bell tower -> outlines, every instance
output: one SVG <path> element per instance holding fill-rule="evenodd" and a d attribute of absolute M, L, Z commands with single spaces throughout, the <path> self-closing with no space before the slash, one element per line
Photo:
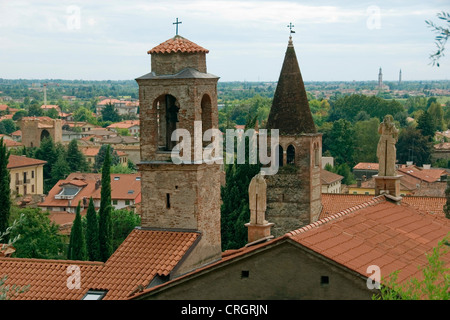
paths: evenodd
<path fill-rule="evenodd" d="M 177 35 L 148 51 L 151 56 L 151 72 L 136 79 L 139 86 L 141 137 L 140 143 L 141 151 L 141 161 L 138 165 L 141 176 L 142 200 L 142 228 L 178 231 L 195 231 L 201 234 L 200 240 L 183 264 L 185 270 L 177 270 L 181 273 L 221 258 L 220 211 L 220 165 L 196 161 L 185 161 L 179 164 L 171 160 L 175 145 L 179 143 L 176 133 L 180 128 L 192 136 L 191 154 L 194 155 L 195 148 L 203 150 L 202 146 L 195 145 L 193 138 L 201 121 L 201 134 L 209 129 L 218 127 L 217 88 L 218 77 L 206 72 L 206 55 L 209 51 L 181 36 Z"/>
<path fill-rule="evenodd" d="M 322 208 L 321 197 L 321 180 L 322 134 L 317 132 L 310 109 L 304 84 L 298 63 L 291 36 L 290 36 L 284 60 L 277 85 L 267 123 L 267 129 L 279 129 L 279 169 L 277 174 L 266 176 L 267 192 L 266 216 L 268 221 L 274 223 L 272 233 L 277 237 L 302 226 L 317 221 Z"/>

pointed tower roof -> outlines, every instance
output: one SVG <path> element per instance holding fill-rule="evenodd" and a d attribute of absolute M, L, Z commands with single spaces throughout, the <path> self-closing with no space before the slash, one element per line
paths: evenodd
<path fill-rule="evenodd" d="M 296 55 L 292 41 L 292 37 L 290 35 L 288 45 L 273 100 L 272 105 L 268 119 L 267 129 L 279 129 L 279 135 L 293 135 L 303 133 L 316 133 L 316 130 L 310 109 L 304 84 L 301 74 Z"/>

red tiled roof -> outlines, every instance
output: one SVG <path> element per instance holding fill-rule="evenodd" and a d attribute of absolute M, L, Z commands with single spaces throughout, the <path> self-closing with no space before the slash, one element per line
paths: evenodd
<path fill-rule="evenodd" d="M 419 213 L 410 205 L 403 203 L 399 205 L 389 202 L 383 196 L 372 199 L 371 203 L 362 204 L 352 210 L 344 211 L 292 232 L 288 234 L 293 240 L 367 277 L 367 266 L 376 265 L 380 267 L 382 277 L 386 277 L 394 271 L 401 270 L 398 281 L 402 281 L 412 276 L 421 278 L 418 267 L 427 263 L 425 253 L 430 252 L 450 231 L 450 220 L 443 218 Z M 450 254 L 443 257 L 445 262 L 450 264 Z"/>
<path fill-rule="evenodd" d="M 365 203 L 374 199 L 374 195 L 345 194 L 324 194 L 322 196 L 322 210 L 319 218 L 322 219 L 352 207 Z M 442 217 L 444 214 L 443 207 L 447 198 L 441 197 L 415 196 L 406 196 L 402 198 L 401 202 L 409 205 L 419 211 L 434 215 L 436 214 Z"/>
<path fill-rule="evenodd" d="M 322 169 L 321 172 L 321 178 L 322 184 L 330 184 L 334 182 L 342 180 L 344 177 L 335 173 L 329 171 L 324 169 Z"/>
<path fill-rule="evenodd" d="M 101 189 L 101 183 L 97 190 L 95 186 L 98 179 L 101 180 L 101 174 L 91 173 L 71 173 L 67 178 L 58 182 L 49 192 L 44 201 L 38 204 L 39 207 L 76 207 L 79 201 L 83 201 L 83 198 L 89 199 L 91 197 L 94 199 L 100 199 Z M 141 192 L 141 186 L 140 173 L 134 174 L 111 174 L 111 200 L 135 200 Z M 72 184 L 81 187 L 81 189 L 71 201 L 70 199 L 71 204 L 69 206 L 69 200 L 65 199 L 55 199 L 55 195 L 61 192 L 61 186 L 66 184 Z"/>
<path fill-rule="evenodd" d="M 125 299 L 139 286 L 147 287 L 155 275 L 168 275 L 177 265 L 190 248 L 196 243 L 200 233 L 192 232 L 177 232 L 134 229 L 106 263 L 81 261 L 59 260 L 26 259 L 14 258 L 0 258 L 0 274 L 9 276 L 6 284 L 14 284 L 19 286 L 30 285 L 30 289 L 14 298 L 20 300 L 43 300 L 47 299 L 56 300 L 80 300 L 89 289 L 100 289 L 108 291 L 104 300 L 118 300 Z M 68 266 L 76 266 L 80 267 L 81 289 L 70 289 L 67 285 L 72 273 L 68 272 Z"/>
<path fill-rule="evenodd" d="M 121 122 L 110 124 L 112 125 L 107 126 L 107 128 L 127 128 L 127 129 L 134 126 L 138 126 L 140 125 L 140 121 L 138 120 L 126 120 Z"/>
<path fill-rule="evenodd" d="M 363 162 L 359 163 L 352 168 L 355 170 L 374 170 L 378 171 L 379 169 L 379 164 L 377 163 L 366 163 Z"/>
<path fill-rule="evenodd" d="M 178 35 L 164 42 L 153 48 L 147 52 L 148 54 L 159 53 L 170 53 L 175 52 L 192 53 L 201 52 L 208 53 L 208 50 L 200 46 L 181 36 Z"/>
<path fill-rule="evenodd" d="M 140 284 L 145 288 L 157 274 L 164 276 L 169 274 L 177 265 L 189 249 L 196 241 L 200 233 L 191 232 L 155 231 L 134 229 L 124 242 L 108 260 L 98 277 L 89 282 L 90 287 L 95 288 L 108 288 L 109 290 L 104 299 L 109 300 L 126 299 Z"/>
<path fill-rule="evenodd" d="M 86 289 L 84 280 L 97 275 L 103 263 L 99 262 L 74 261 L 60 260 L 29 259 L 15 258 L 0 258 L 0 274 L 8 276 L 6 285 L 10 284 L 22 287 L 29 285 L 29 289 L 13 298 L 16 300 L 64 300 L 81 299 L 85 293 Z M 81 289 L 69 289 L 67 285 L 69 277 L 74 273 L 70 266 L 76 266 L 80 268 L 81 281 Z"/>
<path fill-rule="evenodd" d="M 444 169 L 421 169 L 415 166 L 407 166 L 409 167 L 399 168 L 398 170 L 399 174 L 407 174 L 427 182 L 434 182 L 440 180 L 441 175 L 446 175 L 447 171 Z"/>
<path fill-rule="evenodd" d="M 7 167 L 9 169 L 30 166 L 43 165 L 48 162 L 45 161 L 31 158 L 29 158 L 24 156 L 10 155 L 9 157 L 9 161 Z"/>

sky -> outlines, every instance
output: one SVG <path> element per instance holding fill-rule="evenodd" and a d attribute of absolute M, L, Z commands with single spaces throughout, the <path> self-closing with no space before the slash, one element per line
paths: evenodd
<path fill-rule="evenodd" d="M 130 0 L 126 1 L 110 0 L 58 0 L 0 0 L 0 79 L 132 80 L 151 71 L 150 56 L 147 51 L 174 36 L 176 17 L 180 22 L 178 34 L 208 49 L 207 60 L 208 72 L 220 77 L 220 81 L 277 81 L 290 34 L 289 23 L 294 25 L 293 42 L 304 81 L 376 81 L 381 66 L 384 81 L 397 81 L 401 68 L 403 80 L 450 80 L 450 58 L 444 55 L 438 67 L 430 65 L 429 55 L 435 50 L 435 35 L 424 20 L 431 20 L 440 25 L 445 26 L 436 16 L 440 11 L 450 12 L 450 0 L 329 1 L 219 0 Z"/>

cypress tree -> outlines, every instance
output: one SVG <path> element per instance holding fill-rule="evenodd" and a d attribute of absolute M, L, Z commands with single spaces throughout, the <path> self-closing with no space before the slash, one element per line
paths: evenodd
<path fill-rule="evenodd" d="M 8 168 L 7 170 L 7 165 L 9 161 L 9 153 L 3 141 L 3 138 L 1 138 L 0 143 L 0 233 L 5 232 L 9 225 L 9 220 L 11 203 L 10 194 L 10 176 Z M 3 239 L 4 243 L 8 241 L 8 235 Z"/>
<path fill-rule="evenodd" d="M 112 229 L 111 206 L 111 191 L 110 170 L 111 162 L 110 147 L 108 144 L 102 168 L 101 193 L 101 199 L 99 213 L 99 243 L 100 247 L 101 261 L 105 262 L 109 258 L 112 253 L 113 248 L 112 241 Z"/>
<path fill-rule="evenodd" d="M 86 244 L 83 232 L 81 217 L 80 210 L 80 202 L 79 202 L 76 210 L 76 214 L 75 219 L 72 226 L 68 254 L 68 260 L 86 260 L 87 256 L 86 249 Z"/>
<path fill-rule="evenodd" d="M 99 230 L 97 216 L 94 206 L 94 202 L 91 196 L 86 216 L 87 227 L 86 225 L 86 243 L 88 256 L 88 260 L 93 261 L 97 261 L 101 260 L 100 252 L 99 237 Z"/>
<path fill-rule="evenodd" d="M 447 178 L 447 187 L 445 191 L 446 201 L 446 202 L 443 209 L 444 209 L 445 217 L 448 219 L 450 219 L 450 178 Z"/>

